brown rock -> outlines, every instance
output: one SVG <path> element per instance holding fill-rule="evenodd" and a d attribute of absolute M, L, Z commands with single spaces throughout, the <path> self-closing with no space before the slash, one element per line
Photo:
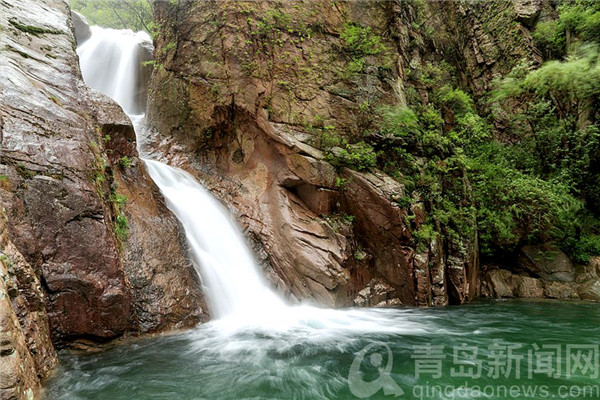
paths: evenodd
<path fill-rule="evenodd" d="M 395 290 L 394 288 L 381 279 L 374 278 L 374 279 L 370 281 L 366 287 L 359 292 L 357 297 L 354 300 L 354 304 L 360 307 L 378 307 L 397 306 L 402 304 L 399 299 L 393 297 Z"/>
<path fill-rule="evenodd" d="M 31 399 L 38 395 L 40 387 L 38 375 L 44 378 L 57 361 L 52 345 L 48 342 L 43 342 L 49 338 L 46 314 L 42 304 L 38 313 L 40 321 L 32 320 L 34 313 L 27 314 L 27 299 L 17 291 L 10 294 L 9 286 L 22 286 L 25 294 L 38 294 L 42 291 L 35 293 L 30 292 L 31 288 L 24 282 L 25 274 L 29 273 L 31 278 L 36 278 L 32 270 L 22 271 L 25 265 L 15 266 L 12 258 L 3 250 L 0 254 L 0 398 L 20 400 Z M 3 238 L 3 245 L 7 244 L 4 232 L 4 221 L 0 225 L 0 234 Z M 20 270 L 16 276 L 14 269 Z M 42 337 L 45 332 L 46 336 Z"/>
<path fill-rule="evenodd" d="M 584 300 L 596 301 L 600 301 L 600 279 L 596 280 L 590 281 L 579 286 L 577 292 L 580 298 Z"/>
<path fill-rule="evenodd" d="M 395 290 L 394 296 L 404 304 L 440 305 L 465 302 L 478 295 L 477 242 L 473 237 L 449 244 L 437 237 L 415 262 L 416 251 L 409 214 L 413 212 L 415 226 L 426 222 L 425 205 L 411 210 L 397 204 L 405 194 L 403 185 L 380 171 L 360 172 L 347 169 L 336 170 L 318 148 L 332 130 L 359 138 L 373 121 L 363 107 L 403 103 L 403 81 L 411 39 L 403 34 L 415 19 L 411 4 L 388 2 L 304 2 L 301 8 L 290 3 L 221 1 L 217 2 L 189 2 L 177 8 L 166 2 L 156 3 L 156 18 L 164 23 L 156 40 L 158 60 L 165 67 L 154 72 L 148 115 L 152 130 L 149 146 L 166 155 L 167 162 L 189 169 L 238 216 L 256 250 L 261 253 L 262 268 L 275 286 L 294 299 L 312 298 L 329 305 L 349 305 L 373 277 L 380 277 Z M 368 27 L 382 38 L 388 50 L 368 57 L 364 70 L 346 79 L 349 56 L 341 34 L 347 19 Z M 250 23 L 287 24 L 272 18 L 274 8 L 294 22 L 294 27 L 278 27 L 275 47 L 270 33 L 250 34 L 251 29 L 240 29 Z M 483 57 L 493 65 L 496 47 L 481 43 Z M 387 34 L 391 22 L 399 33 Z M 223 24 L 209 23 L 218 15 Z M 302 27 L 311 27 L 310 35 L 304 35 Z M 168 51 L 169 43 L 175 43 L 177 51 Z"/>
<path fill-rule="evenodd" d="M 523 298 L 544 298 L 544 291 L 541 280 L 535 278 L 515 275 L 511 277 L 512 285 L 514 288 L 514 293 L 516 297 Z"/>
<path fill-rule="evenodd" d="M 195 274 L 185 254 L 183 239 L 179 236 L 177 222 L 162 203 L 162 199 L 138 160 L 131 122 L 113 101 L 87 88 L 81 79 L 68 6 L 63 0 L 24 1 L 0 4 L 0 24 L 4 27 L 3 40 L 12 51 L 3 52 L 3 78 L 0 82 L 0 109 L 2 152 L 0 171 L 8 183 L 0 185 L 0 203 L 7 213 L 6 230 L 2 232 L 4 249 L 14 262 L 13 276 L 6 285 L 39 376 L 45 377 L 56 361 L 49 337 L 59 346 L 82 337 L 90 340 L 105 341 L 129 333 L 156 331 L 193 325 L 206 316 Z M 128 227 L 117 234 L 117 218 L 128 217 Z M 27 25 L 40 28 L 44 33 L 34 34 L 23 29 Z M 126 168 L 120 161 L 125 155 L 133 162 Z"/>
<path fill-rule="evenodd" d="M 589 264 L 590 270 L 593 271 L 600 279 L 600 257 L 594 257 L 590 260 Z"/>
<path fill-rule="evenodd" d="M 513 0 L 515 11 L 517 15 L 517 20 L 529 27 L 533 27 L 543 7 L 543 0 Z"/>
<path fill-rule="evenodd" d="M 579 297 L 575 285 L 571 283 L 546 281 L 543 282 L 544 290 L 544 297 L 549 298 L 564 300 L 569 299 L 578 299 Z"/>
<path fill-rule="evenodd" d="M 512 276 L 511 272 L 506 270 L 500 269 L 495 269 L 487 272 L 485 277 L 485 281 L 490 289 L 493 296 L 497 298 L 510 298 L 515 297 L 514 288 L 512 284 Z"/>

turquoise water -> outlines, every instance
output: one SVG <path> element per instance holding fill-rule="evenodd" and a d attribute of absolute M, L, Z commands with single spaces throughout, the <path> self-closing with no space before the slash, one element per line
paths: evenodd
<path fill-rule="evenodd" d="M 428 309 L 404 309 L 373 311 L 375 320 L 385 321 L 386 326 L 397 327 L 376 332 L 337 328 L 308 319 L 303 322 L 307 325 L 288 329 L 276 329 L 255 327 L 237 328 L 220 324 L 206 324 L 186 333 L 136 341 L 94 354 L 76 354 L 61 352 L 59 370 L 46 386 L 46 399 L 351 399 L 361 398 L 382 399 L 390 398 L 411 399 L 518 399 L 575 398 L 600 399 L 598 368 L 598 346 L 600 335 L 600 306 L 591 304 L 554 302 L 522 302 L 512 301 L 474 304 L 465 306 Z"/>

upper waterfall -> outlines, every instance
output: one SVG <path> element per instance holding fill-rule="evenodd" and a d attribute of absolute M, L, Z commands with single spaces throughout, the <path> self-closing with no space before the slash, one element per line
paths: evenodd
<path fill-rule="evenodd" d="M 117 30 L 92 26 L 91 30 L 92 34 L 90 38 L 84 42 L 77 48 L 82 74 L 85 81 L 89 86 L 101 92 L 115 100 L 124 110 L 129 115 L 138 115 L 145 113 L 147 72 L 144 67 L 143 62 L 149 60 L 149 50 L 152 46 L 151 38 L 147 33 L 142 31 L 135 33 L 130 30 Z"/>

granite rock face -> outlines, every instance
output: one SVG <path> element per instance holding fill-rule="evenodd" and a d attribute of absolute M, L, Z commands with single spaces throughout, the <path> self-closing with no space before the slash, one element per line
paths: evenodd
<path fill-rule="evenodd" d="M 5 212 L 0 209 L 0 399 L 30 399 L 38 394 L 40 379 L 47 377 L 57 362 L 56 354 L 51 341 L 46 304 L 46 295 L 35 271 L 10 241 L 7 234 L 7 222 Z"/>

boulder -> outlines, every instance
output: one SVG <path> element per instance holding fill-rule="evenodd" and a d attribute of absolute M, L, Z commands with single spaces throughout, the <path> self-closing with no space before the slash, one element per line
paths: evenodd
<path fill-rule="evenodd" d="M 359 292 L 357 297 L 353 301 L 356 306 L 363 307 L 388 307 L 402 305 L 401 301 L 393 296 L 395 289 L 381 278 L 375 278 L 370 281 L 366 287 Z"/>
<path fill-rule="evenodd" d="M 572 282 L 575 277 L 575 268 L 565 253 L 551 245 L 528 245 L 521 248 L 519 260 L 519 266 L 531 275 L 537 277 L 550 281 Z"/>
<path fill-rule="evenodd" d="M 542 10 L 543 6 L 543 0 L 513 0 L 514 8 L 517 15 L 517 20 L 529 28 L 533 27 Z"/>
<path fill-rule="evenodd" d="M 500 298 L 510 298 L 515 297 L 514 289 L 511 278 L 512 278 L 512 274 L 510 271 L 502 269 L 494 269 L 487 272 L 484 279 L 488 286 L 493 297 Z"/>
<path fill-rule="evenodd" d="M 576 287 L 573 283 L 559 282 L 547 281 L 543 282 L 544 290 L 544 297 L 554 299 L 564 300 L 573 299 L 579 299 L 579 296 L 577 292 Z"/>
<path fill-rule="evenodd" d="M 77 12 L 72 10 L 71 13 L 74 30 L 77 45 L 80 45 L 90 38 L 92 36 L 92 32 L 88 22 L 86 18 L 81 14 Z"/>
<path fill-rule="evenodd" d="M 581 299 L 585 300 L 594 301 L 600 301 L 600 279 L 596 279 L 598 280 L 593 280 L 580 285 L 577 291 Z"/>
<path fill-rule="evenodd" d="M 596 276 L 600 278 L 600 256 L 598 256 L 592 258 L 589 263 L 589 267 L 590 271 L 594 273 Z"/>
<path fill-rule="evenodd" d="M 521 298 L 544 298 L 544 290 L 542 284 L 540 280 L 535 278 L 516 275 L 513 275 L 511 279 L 511 283 L 514 288 L 514 293 L 516 297 Z"/>

